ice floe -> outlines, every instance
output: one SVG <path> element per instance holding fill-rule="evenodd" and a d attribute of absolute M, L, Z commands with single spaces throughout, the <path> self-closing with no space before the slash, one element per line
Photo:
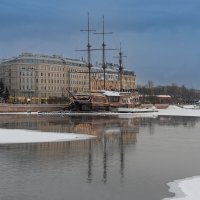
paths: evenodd
<path fill-rule="evenodd" d="M 68 141 L 80 140 L 84 140 L 93 138 L 94 136 L 85 135 L 81 134 L 69 133 L 59 133 L 34 131 L 30 130 L 12 129 L 0 129 L 0 144 L 20 143 L 30 143 L 49 142 Z"/>
<path fill-rule="evenodd" d="M 170 188 L 169 191 L 175 194 L 175 197 L 167 198 L 163 199 L 164 200 L 200 200 L 200 176 L 195 176 L 197 177 L 186 178 L 188 179 L 177 180 L 173 182 L 169 183 L 168 184 Z"/>
<path fill-rule="evenodd" d="M 163 116 L 181 116 L 200 117 L 200 109 L 193 109 L 185 108 L 173 105 L 170 106 L 166 109 L 158 109 L 158 115 Z"/>

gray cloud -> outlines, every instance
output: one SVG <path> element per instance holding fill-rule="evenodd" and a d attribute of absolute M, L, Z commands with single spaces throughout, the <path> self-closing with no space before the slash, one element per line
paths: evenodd
<path fill-rule="evenodd" d="M 0 11 L 0 24 L 1 28 L 0 35 L 0 57 L 6 57 L 13 56 L 24 51 L 44 53 L 65 54 L 66 56 L 75 55 L 74 50 L 85 48 L 86 34 L 78 31 L 87 27 L 87 12 L 90 12 L 91 27 L 101 32 L 102 24 L 102 16 L 105 16 L 106 31 L 113 31 L 114 35 L 106 37 L 107 44 L 114 48 L 119 46 L 119 42 L 122 42 L 124 53 L 128 56 L 124 61 L 126 67 L 136 71 L 138 82 L 143 82 L 150 79 L 157 83 L 177 82 L 177 83 L 200 87 L 199 79 L 197 75 L 200 72 L 199 67 L 200 64 L 199 55 L 200 50 L 199 45 L 200 24 L 199 17 L 200 2 L 196 0 L 111 0 L 105 0 L 97 1 L 87 0 L 83 1 L 79 0 L 33 0 L 1 0 Z M 101 39 L 92 37 L 91 42 L 94 46 L 101 45 Z M 114 53 L 109 52 L 106 58 L 111 59 Z"/>

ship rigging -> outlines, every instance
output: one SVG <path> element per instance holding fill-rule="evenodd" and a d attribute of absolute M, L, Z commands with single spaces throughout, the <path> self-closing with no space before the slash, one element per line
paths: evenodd
<path fill-rule="evenodd" d="M 90 29 L 90 25 L 89 14 L 88 12 L 88 20 L 87 29 L 80 31 L 86 31 L 87 33 L 87 49 L 83 50 L 76 50 L 79 51 L 87 51 L 87 62 L 89 82 L 89 93 L 87 94 L 69 94 L 72 96 L 70 106 L 69 104 L 69 108 L 70 110 L 79 111 L 115 111 L 117 112 L 119 108 L 133 108 L 137 105 L 139 101 L 139 97 L 137 93 L 138 92 L 122 92 L 122 77 L 123 73 L 122 58 L 123 57 L 121 50 L 121 43 L 120 45 L 120 49 L 110 49 L 106 48 L 105 39 L 105 34 L 113 34 L 109 32 L 105 32 L 104 21 L 104 15 L 103 18 L 103 32 L 99 33 L 94 32 L 97 30 Z M 119 55 L 119 75 L 120 87 L 120 91 L 107 91 L 106 88 L 106 67 L 105 51 L 107 51 L 108 50 L 120 50 Z M 102 58 L 103 80 L 103 90 L 94 92 L 91 91 L 91 70 L 92 66 L 91 61 L 91 51 L 95 51 L 96 50 L 101 50 L 102 52 Z M 93 49 L 90 43 L 90 33 L 93 32 L 96 34 L 100 34 L 103 36 L 102 39 L 102 48 L 98 49 Z"/>

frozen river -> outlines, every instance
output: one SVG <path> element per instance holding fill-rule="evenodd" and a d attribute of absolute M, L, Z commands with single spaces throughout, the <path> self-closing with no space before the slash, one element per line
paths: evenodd
<path fill-rule="evenodd" d="M 69 138 L 69 133 L 78 134 L 74 137 L 84 137 L 83 140 L 69 141 L 61 141 L 34 143 L 6 144 L 0 144 L 0 200 L 61 200 L 65 199 L 74 200 L 80 199 L 85 200 L 91 199 L 92 200 L 154 200 L 171 199 L 175 195 L 169 192 L 169 185 L 171 191 L 176 193 L 184 199 L 184 193 L 177 190 L 178 184 L 184 190 L 190 193 L 194 193 L 195 189 L 192 185 L 193 180 L 196 187 L 199 182 L 200 168 L 200 161 L 199 157 L 200 147 L 200 118 L 190 117 L 175 117 L 161 116 L 154 118 L 138 118 L 110 116 L 85 116 L 79 117 L 73 116 L 55 117 L 51 117 L 24 115 L 0 115 L 0 134 L 12 133 L 27 134 L 26 136 L 31 133 L 52 134 L 64 135 L 64 139 Z M 87 134 L 97 137 L 86 138 L 81 134 Z M 189 197 L 190 200 L 196 199 L 193 197 Z"/>

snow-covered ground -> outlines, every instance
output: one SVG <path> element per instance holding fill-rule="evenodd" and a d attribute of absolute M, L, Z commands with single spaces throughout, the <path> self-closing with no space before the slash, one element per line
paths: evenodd
<path fill-rule="evenodd" d="M 175 193 L 175 197 L 171 198 L 166 198 L 162 200 L 200 200 L 200 178 L 198 175 L 197 177 L 193 177 L 181 180 L 177 180 L 173 182 L 169 183 L 168 184 L 170 188 L 169 191 L 173 193 Z"/>
<path fill-rule="evenodd" d="M 189 116 L 200 117 L 200 109 L 193 109 L 186 107 L 188 108 L 184 108 L 176 106 L 170 105 L 172 106 L 167 107 L 169 108 L 163 109 L 158 109 L 158 115 L 163 116 Z"/>
<path fill-rule="evenodd" d="M 55 133 L 43 132 L 27 130 L 15 129 L 0 129 L 0 144 L 20 143 L 29 143 L 48 142 L 69 141 L 80 140 L 84 140 L 93 138 L 94 136 L 85 135 L 81 134 L 67 133 Z"/>

